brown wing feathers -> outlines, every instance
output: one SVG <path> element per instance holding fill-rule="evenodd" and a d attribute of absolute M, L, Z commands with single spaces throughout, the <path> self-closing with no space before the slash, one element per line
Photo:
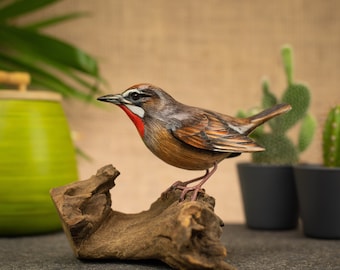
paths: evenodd
<path fill-rule="evenodd" d="M 279 104 L 275 106 L 251 117 L 242 119 L 216 113 L 209 111 L 205 111 L 202 113 L 197 113 L 194 118 L 191 118 L 184 121 L 182 127 L 173 130 L 173 135 L 183 142 L 197 148 L 214 151 L 235 153 L 263 151 L 265 149 L 257 144 L 256 142 L 247 136 L 258 126 L 262 124 L 266 121 L 291 109 L 291 106 L 287 104 Z"/>
<path fill-rule="evenodd" d="M 173 131 L 173 135 L 180 140 L 185 143 L 200 149 L 211 150 L 211 151 L 237 153 L 246 152 L 263 151 L 264 149 L 255 143 L 253 140 L 231 128 L 226 120 L 220 116 L 212 112 L 206 112 L 198 117 L 196 116 L 194 121 L 183 121 L 183 126 Z M 200 118 L 200 121 L 197 120 Z"/>

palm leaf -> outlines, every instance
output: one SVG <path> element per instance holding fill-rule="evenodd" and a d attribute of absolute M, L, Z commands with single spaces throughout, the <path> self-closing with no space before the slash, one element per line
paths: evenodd
<path fill-rule="evenodd" d="M 32 82 L 35 86 L 47 88 L 60 93 L 66 97 L 74 97 L 86 101 L 92 100 L 94 95 L 99 93 L 99 84 L 104 82 L 99 73 L 97 62 L 94 58 L 82 50 L 66 42 L 43 33 L 39 32 L 40 29 L 69 20 L 85 16 L 86 13 L 70 13 L 56 16 L 30 24 L 22 26 L 13 26 L 9 21 L 21 15 L 38 10 L 60 0 L 36 0 L 32 1 L 22 0 L 15 0 L 11 1 L 5 1 L 5 5 L 0 5 L 0 48 L 3 53 L 1 55 L 2 59 L 1 68 L 5 70 L 19 70 L 31 73 L 32 77 Z"/>
<path fill-rule="evenodd" d="M 13 18 L 32 12 L 59 1 L 60 0 L 33 0 L 29 1 L 25 0 L 15 0 L 10 2 L 13 2 L 5 6 L 0 9 L 0 21 L 4 21 L 8 19 Z"/>
<path fill-rule="evenodd" d="M 90 96 L 99 92 L 98 83 L 104 81 L 99 77 L 97 64 L 95 60 L 81 50 L 61 41 L 54 42 L 55 40 L 30 30 L 17 28 L 16 27 L 0 25 L 0 35 L 8 57 L 14 57 L 13 60 L 18 61 L 19 58 L 26 63 L 26 66 L 32 65 L 34 67 L 48 68 L 48 70 L 57 70 L 67 76 L 68 78 L 77 83 L 88 92 Z M 81 72 L 94 80 L 94 83 L 89 83 L 82 78 Z M 58 91 L 59 88 L 53 89 Z M 54 53 L 55 50 L 59 53 Z"/>
<path fill-rule="evenodd" d="M 29 24 L 23 27 L 28 30 L 36 31 L 43 28 L 49 27 L 49 26 L 64 22 L 70 20 L 82 17 L 88 16 L 90 14 L 86 12 L 74 12 L 76 13 L 71 13 L 59 16 L 57 16 L 44 20 Z"/>
<path fill-rule="evenodd" d="M 6 68 L 11 71 L 25 71 L 29 72 L 32 76 L 32 86 L 40 85 L 57 92 L 61 94 L 65 97 L 74 97 L 80 99 L 84 101 L 90 101 L 89 95 L 75 89 L 70 85 L 64 82 L 64 81 L 40 68 L 32 66 L 21 59 L 16 59 L 13 57 L 8 57 L 7 55 L 0 52 L 0 68 L 2 69 Z"/>
<path fill-rule="evenodd" d="M 93 76 L 98 76 L 98 69 L 97 62 L 93 58 L 83 51 L 67 43 L 47 35 L 38 33 L 38 32 L 11 26 L 1 26 L 1 32 L 6 35 L 6 39 L 1 42 L 11 42 L 12 47 L 8 48 L 14 50 L 18 45 L 22 49 L 24 48 L 23 44 L 30 49 L 30 53 L 54 60 L 78 70 Z M 20 44 L 16 43 L 20 41 Z M 14 40 L 15 42 L 10 41 Z"/>

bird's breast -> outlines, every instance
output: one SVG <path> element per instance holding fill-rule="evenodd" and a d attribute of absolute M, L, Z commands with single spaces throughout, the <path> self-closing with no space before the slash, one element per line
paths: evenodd
<path fill-rule="evenodd" d="M 176 167 L 191 170 L 204 170 L 213 166 L 214 164 L 219 162 L 230 155 L 229 153 L 223 153 L 199 149 L 182 142 L 173 136 L 170 130 L 166 128 L 166 124 L 159 121 L 148 121 L 145 125 L 145 132 L 143 140 L 147 147 L 158 157 L 167 163 Z"/>

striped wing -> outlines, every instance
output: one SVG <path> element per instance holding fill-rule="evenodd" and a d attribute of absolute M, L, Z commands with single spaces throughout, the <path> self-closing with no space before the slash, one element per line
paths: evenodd
<path fill-rule="evenodd" d="M 195 116 L 181 121 L 182 126 L 172 130 L 174 136 L 181 141 L 196 148 L 219 152 L 233 153 L 252 152 L 263 151 L 264 149 L 257 144 L 250 138 L 237 131 L 242 129 L 242 125 L 246 124 L 246 119 L 237 119 L 227 116 L 223 116 L 219 114 L 207 111 L 202 112 L 204 113 L 196 113 Z"/>

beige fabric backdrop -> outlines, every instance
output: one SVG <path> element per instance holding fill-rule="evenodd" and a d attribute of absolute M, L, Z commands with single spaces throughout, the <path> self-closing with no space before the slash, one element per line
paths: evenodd
<path fill-rule="evenodd" d="M 296 0 L 277 1 L 189 0 L 67 0 L 35 16 L 41 17 L 66 11 L 91 11 L 93 16 L 66 23 L 48 30 L 53 34 L 66 39 L 95 55 L 99 60 L 102 72 L 109 83 L 107 93 L 120 92 L 136 82 L 151 82 L 162 87 L 182 102 L 211 109 L 233 115 L 239 108 L 247 109 L 259 104 L 261 93 L 260 83 L 264 76 L 269 77 L 274 92 L 280 95 L 286 86 L 279 50 L 283 44 L 290 43 L 295 50 L 295 81 L 307 82 L 313 94 L 312 110 L 320 124 L 329 106 L 340 102 L 339 78 L 340 62 L 340 1 Z M 77 144 L 93 158 L 93 162 L 79 161 L 80 179 L 87 178 L 103 165 L 111 163 L 122 172 L 113 191 L 114 200 L 113 207 L 122 211 L 134 212 L 146 209 L 153 200 L 174 181 L 194 177 L 202 173 L 185 171 L 167 165 L 152 155 L 143 144 L 130 120 L 118 108 L 111 106 L 101 109 L 75 102 L 64 102 L 65 108 L 72 128 L 77 134 Z M 218 171 L 206 185 L 207 192 L 217 199 L 216 213 L 228 222 L 243 222 L 244 218 L 236 170 L 236 162 L 246 160 L 250 157 L 246 154 L 239 158 L 223 161 Z M 317 137 L 310 149 L 302 155 L 302 161 L 320 162 L 320 128 Z"/>

